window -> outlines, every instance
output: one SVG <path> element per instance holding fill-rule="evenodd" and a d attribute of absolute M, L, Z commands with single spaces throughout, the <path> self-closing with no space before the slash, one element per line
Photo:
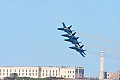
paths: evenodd
<path fill-rule="evenodd" d="M 47 74 L 47 69 L 46 72 Z"/>
<path fill-rule="evenodd" d="M 68 72 L 69 74 L 69 71 Z"/>
<path fill-rule="evenodd" d="M 22 73 L 22 76 L 24 76 L 24 73 Z"/>
<path fill-rule="evenodd" d="M 46 75 L 47 77 L 47 72 Z"/>
<path fill-rule="evenodd" d="M 54 69 L 53 71 L 53 77 L 54 75 Z"/>
<path fill-rule="evenodd" d="M 28 71 L 31 72 L 31 70 Z"/>
<path fill-rule="evenodd" d="M 31 76 L 31 73 L 29 73 L 29 76 Z"/>
<path fill-rule="evenodd" d="M 57 72 L 56 75 L 57 77 Z"/>
<path fill-rule="evenodd" d="M 27 70 L 26 71 L 27 73 Z"/>
<path fill-rule="evenodd" d="M 1 73 L 1 68 L 0 71 Z"/>
<path fill-rule="evenodd" d="M 24 72 L 24 70 L 21 71 Z"/>
<path fill-rule="evenodd" d="M 70 72 L 71 74 L 71 71 Z"/>
<path fill-rule="evenodd" d="M 44 74 L 44 69 L 43 72 Z"/>
<path fill-rule="evenodd" d="M 44 77 L 44 72 L 43 75 Z"/>
<path fill-rule="evenodd" d="M 0 74 L 1 76 L 1 72 Z"/>
<path fill-rule="evenodd" d="M 37 73 L 37 70 L 36 71 Z"/>
<path fill-rule="evenodd" d="M 8 68 L 7 71 L 8 73 Z"/>
<path fill-rule="evenodd" d="M 73 72 L 74 74 L 74 71 Z"/>
<path fill-rule="evenodd" d="M 34 73 L 34 70 L 33 71 Z"/>
<path fill-rule="evenodd" d="M 20 68 L 19 71 L 20 73 Z"/>
<path fill-rule="evenodd" d="M 74 74 L 73 77 L 74 79 Z"/>
<path fill-rule="evenodd" d="M 68 77 L 69 79 L 69 74 Z"/>
<path fill-rule="evenodd" d="M 27 77 L 27 72 L 26 75 Z"/>
<path fill-rule="evenodd" d="M 7 74 L 8 76 L 8 73 Z"/>
<path fill-rule="evenodd" d="M 66 75 L 64 75 L 64 78 L 66 78 Z"/>
<path fill-rule="evenodd" d="M 37 77 L 37 72 L 36 75 Z"/>
<path fill-rule="evenodd" d="M 4 76 L 4 73 L 3 74 Z"/>
<path fill-rule="evenodd" d="M 20 72 L 19 75 L 20 77 Z"/>
<path fill-rule="evenodd" d="M 32 75 L 34 76 L 34 72 Z"/>

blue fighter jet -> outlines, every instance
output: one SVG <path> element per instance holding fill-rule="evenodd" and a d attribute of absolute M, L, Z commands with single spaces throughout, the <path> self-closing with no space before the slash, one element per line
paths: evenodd
<path fill-rule="evenodd" d="M 63 23 L 65 22 L 62 22 L 63 26 L 63 28 L 58 28 L 56 29 L 61 30 L 67 32 L 65 33 L 72 34 L 72 30 L 70 29 L 72 26 L 72 25 L 68 27 L 65 27 L 67 26 Z M 73 31 L 74 31 L 74 30 L 73 29 Z"/>
<path fill-rule="evenodd" d="M 83 55 L 87 55 L 83 52 L 87 50 L 83 50 L 82 47 L 85 45 L 83 45 L 79 47 L 75 46 L 76 47 L 70 47 L 68 48 L 73 49 L 80 53 L 84 58 L 85 56 Z"/>
<path fill-rule="evenodd" d="M 76 46 L 79 45 L 80 47 L 79 43 L 82 43 L 77 41 L 77 39 L 80 37 L 76 37 L 74 36 L 76 33 L 77 32 L 70 34 L 64 34 L 60 36 L 67 37 L 70 39 L 66 39 L 64 40 L 72 43 Z"/>
<path fill-rule="evenodd" d="M 81 45 L 78 43 L 82 43 L 80 42 L 79 42 L 75 39 L 71 38 L 69 39 L 63 39 L 66 41 L 70 42 L 76 46 L 80 45 L 79 46 Z"/>
<path fill-rule="evenodd" d="M 75 32 L 71 34 L 66 34 L 60 35 L 64 37 L 72 38 L 76 40 L 80 37 L 77 37 L 73 36 L 77 33 Z"/>

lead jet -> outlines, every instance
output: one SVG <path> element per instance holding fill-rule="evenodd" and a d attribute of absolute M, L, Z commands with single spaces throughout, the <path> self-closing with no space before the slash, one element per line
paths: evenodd
<path fill-rule="evenodd" d="M 63 28 L 58 28 L 56 29 L 61 30 L 67 32 L 65 33 L 72 34 L 72 30 L 70 29 L 72 26 L 72 25 L 68 27 L 65 27 L 67 26 L 63 23 L 65 22 L 62 22 L 63 26 Z M 74 31 L 74 30 L 73 29 L 73 31 Z"/>
<path fill-rule="evenodd" d="M 78 46 L 72 47 L 68 47 L 71 49 L 73 49 L 80 53 L 84 58 L 85 56 L 83 55 L 86 55 L 84 51 L 87 51 L 82 49 L 82 47 L 85 45 L 83 45 L 79 47 Z"/>
<path fill-rule="evenodd" d="M 73 36 L 77 33 L 75 32 L 71 34 L 66 34 L 60 35 L 64 37 L 72 38 L 76 40 L 80 37 L 77 37 Z"/>

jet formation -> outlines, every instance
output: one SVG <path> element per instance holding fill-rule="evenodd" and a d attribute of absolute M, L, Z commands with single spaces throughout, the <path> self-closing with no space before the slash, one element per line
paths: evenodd
<path fill-rule="evenodd" d="M 67 26 L 63 23 L 65 22 L 62 22 L 63 28 L 56 28 L 59 30 L 66 32 L 68 34 L 64 34 L 60 36 L 67 37 L 69 39 L 64 39 L 64 41 L 70 42 L 75 46 L 73 47 L 69 47 L 69 48 L 77 51 L 78 52 L 83 56 L 81 57 L 85 57 L 85 55 L 86 55 L 84 51 L 87 51 L 82 49 L 84 45 L 80 45 L 81 42 L 78 41 L 78 38 L 80 38 L 75 36 L 76 32 L 73 32 L 76 30 L 71 30 L 72 25 L 68 27 L 65 27 Z"/>

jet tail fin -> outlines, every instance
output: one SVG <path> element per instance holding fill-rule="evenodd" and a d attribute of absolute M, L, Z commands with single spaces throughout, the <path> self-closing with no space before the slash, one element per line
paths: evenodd
<path fill-rule="evenodd" d="M 69 29 L 73 26 L 72 25 L 67 28 Z"/>
<path fill-rule="evenodd" d="M 85 57 L 81 51 L 79 53 L 83 56 L 81 57 Z"/>
<path fill-rule="evenodd" d="M 66 26 L 64 22 L 62 22 L 64 28 L 66 28 Z"/>
<path fill-rule="evenodd" d="M 76 37 L 77 40 L 79 37 Z"/>
<path fill-rule="evenodd" d="M 71 35 L 73 36 L 77 33 L 75 32 Z"/>
<path fill-rule="evenodd" d="M 87 50 L 83 50 L 83 53 L 86 55 L 84 51 L 85 51 Z"/>
<path fill-rule="evenodd" d="M 79 42 L 77 43 L 81 43 L 83 42 Z"/>
<path fill-rule="evenodd" d="M 80 47 L 80 44 L 78 44 L 83 42 L 79 42 L 77 43 Z"/>
<path fill-rule="evenodd" d="M 83 46 L 80 46 L 81 49 L 84 45 L 81 45 Z"/>

